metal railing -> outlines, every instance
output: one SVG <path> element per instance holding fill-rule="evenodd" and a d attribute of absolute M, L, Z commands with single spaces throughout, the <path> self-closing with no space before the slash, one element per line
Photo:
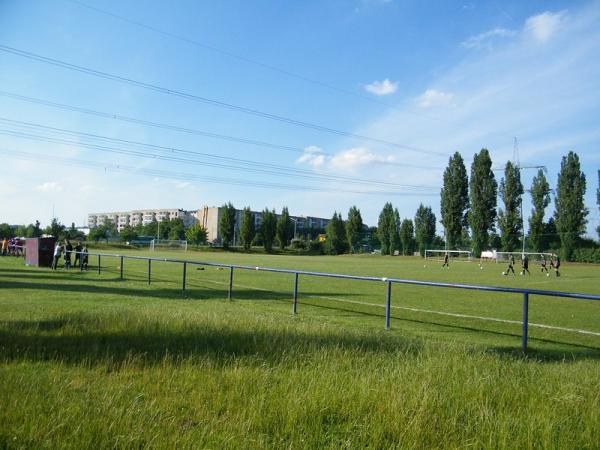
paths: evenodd
<path fill-rule="evenodd" d="M 97 257 L 97 273 L 101 275 L 101 257 L 107 257 L 120 258 L 120 278 L 124 279 L 124 259 L 146 260 L 148 264 L 147 269 L 147 282 L 150 286 L 152 279 L 152 261 L 182 264 L 182 278 L 181 285 L 182 291 L 186 291 L 187 265 L 194 265 L 212 267 L 229 268 L 228 299 L 233 299 L 233 287 L 234 269 L 290 274 L 294 275 L 293 288 L 292 314 L 297 314 L 299 275 L 386 283 L 385 312 L 385 329 L 391 329 L 391 316 L 392 284 L 399 284 L 434 287 L 506 293 L 521 294 L 523 299 L 522 308 L 522 343 L 521 348 L 524 353 L 527 349 L 528 342 L 529 304 L 529 296 L 533 295 L 568 298 L 582 300 L 593 300 L 600 301 L 600 295 L 522 288 L 518 288 L 465 284 L 413 280 L 409 279 L 353 275 L 264 267 L 175 259 L 102 253 L 86 253 L 73 251 L 72 254 L 81 253 L 80 270 L 83 270 L 83 255 Z"/>

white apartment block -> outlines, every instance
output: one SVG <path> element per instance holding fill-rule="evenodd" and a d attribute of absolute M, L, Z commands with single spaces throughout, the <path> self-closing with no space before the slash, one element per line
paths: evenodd
<path fill-rule="evenodd" d="M 172 220 L 178 218 L 182 219 L 186 227 L 196 222 L 194 215 L 195 211 L 186 211 L 182 209 L 146 209 L 142 210 L 136 210 L 121 212 L 93 213 L 88 214 L 88 227 L 93 228 L 105 224 L 107 220 L 112 220 L 116 225 L 119 232 L 127 225 L 134 226 L 139 224 L 146 225 L 154 221 Z"/>

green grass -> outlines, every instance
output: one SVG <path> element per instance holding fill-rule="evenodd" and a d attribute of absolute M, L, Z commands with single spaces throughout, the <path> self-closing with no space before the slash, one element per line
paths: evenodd
<path fill-rule="evenodd" d="M 227 301 L 228 270 L 188 268 L 186 293 L 181 293 L 181 265 L 154 262 L 152 286 L 146 285 L 147 262 L 125 260 L 125 280 L 119 280 L 118 259 L 104 258 L 102 274 L 46 270 L 24 267 L 21 259 L 0 258 L 0 448 L 466 448 L 599 448 L 600 436 L 600 336 L 546 328 L 530 328 L 530 352 L 520 354 L 520 325 L 440 314 L 449 313 L 512 320 L 521 319 L 521 297 L 513 295 L 394 285 L 392 330 L 384 330 L 385 283 L 300 277 L 300 302 L 297 316 L 291 316 L 292 275 L 236 270 L 234 274 L 234 301 Z M 343 273 L 600 293 L 599 266 L 565 264 L 562 278 L 540 276 L 502 278 L 503 266 L 456 263 L 447 271 L 418 259 L 371 256 L 321 257 L 188 252 L 189 259 Z M 530 322 L 600 333 L 600 302 L 536 297 L 530 298 Z M 183 257 L 183 253 L 166 252 L 162 256 Z"/>

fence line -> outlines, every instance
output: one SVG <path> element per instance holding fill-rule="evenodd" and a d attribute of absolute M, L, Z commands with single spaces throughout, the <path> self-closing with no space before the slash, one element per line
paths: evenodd
<path fill-rule="evenodd" d="M 148 284 L 151 284 L 152 261 L 168 262 L 182 265 L 182 291 L 186 291 L 187 266 L 192 265 L 212 267 L 229 268 L 228 295 L 230 301 L 233 297 L 233 289 L 234 269 L 259 271 L 275 273 L 284 273 L 294 275 L 292 313 L 297 314 L 299 282 L 299 275 L 363 281 L 386 283 L 385 312 L 385 329 L 391 329 L 391 316 L 392 284 L 399 284 L 447 288 L 519 294 L 523 295 L 522 322 L 522 341 L 521 348 L 524 353 L 527 349 L 528 342 L 529 308 L 529 296 L 533 295 L 568 298 L 582 300 L 591 300 L 600 301 L 600 295 L 533 289 L 440 282 L 413 280 L 409 279 L 352 275 L 332 273 L 254 266 L 176 259 L 102 253 L 71 252 L 89 256 L 97 256 L 97 273 L 101 274 L 101 257 L 107 257 L 120 258 L 120 278 L 124 279 L 124 263 L 125 259 L 141 260 L 148 261 Z M 80 270 L 83 270 L 83 257 L 81 261 Z"/>

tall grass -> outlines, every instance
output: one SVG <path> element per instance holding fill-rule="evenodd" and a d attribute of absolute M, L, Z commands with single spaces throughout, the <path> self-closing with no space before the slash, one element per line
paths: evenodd
<path fill-rule="evenodd" d="M 0 448 L 490 448 L 597 448 L 600 441 L 600 353 L 592 344 L 583 347 L 546 343 L 528 355 L 521 355 L 512 344 L 519 336 L 503 336 L 500 330 L 459 331 L 443 324 L 399 322 L 390 333 L 383 330 L 380 316 L 359 315 L 360 311 L 326 310 L 304 304 L 298 317 L 290 317 L 289 301 L 259 293 L 247 299 L 225 302 L 222 288 L 183 296 L 168 284 L 145 287 L 140 282 L 60 273 L 55 275 L 2 262 L 0 273 Z"/>

